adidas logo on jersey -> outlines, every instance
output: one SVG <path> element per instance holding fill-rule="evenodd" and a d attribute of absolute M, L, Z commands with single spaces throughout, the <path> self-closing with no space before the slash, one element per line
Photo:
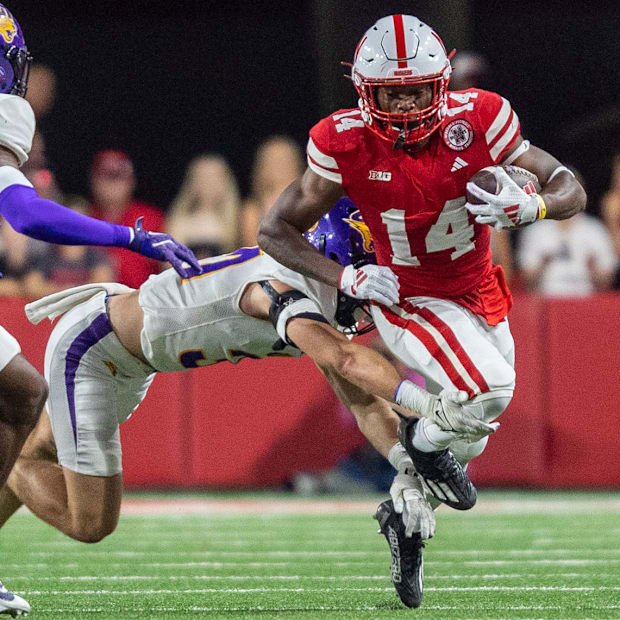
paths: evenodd
<path fill-rule="evenodd" d="M 459 157 L 456 157 L 453 163 L 451 168 L 451 172 L 454 172 L 463 168 L 468 165 L 468 163 Z"/>

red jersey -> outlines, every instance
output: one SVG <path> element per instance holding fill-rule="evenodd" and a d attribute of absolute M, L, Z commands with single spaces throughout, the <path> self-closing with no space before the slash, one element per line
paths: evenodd
<path fill-rule="evenodd" d="M 378 264 L 389 266 L 399 277 L 401 297 L 432 296 L 455 301 L 486 318 L 490 325 L 496 324 L 504 318 L 513 303 L 500 268 L 492 265 L 488 225 L 478 224 L 464 206 L 466 182 L 481 168 L 499 163 L 520 135 L 519 121 L 508 101 L 497 94 L 478 89 L 448 93 L 448 109 L 444 122 L 421 151 L 413 153 L 394 149 L 391 143 L 381 139 L 365 127 L 359 109 L 341 110 L 323 119 L 311 129 L 307 153 L 309 167 L 320 175 L 339 184 L 358 207 L 372 234 Z"/>
<path fill-rule="evenodd" d="M 155 260 L 140 255 L 124 248 L 114 247 L 106 247 L 105 250 L 116 272 L 118 282 L 137 289 L 150 275 L 159 273 L 163 265 Z M 164 221 L 164 214 L 159 208 L 139 201 L 132 201 L 118 218 L 114 220 L 108 220 L 115 224 L 125 225 L 133 228 L 138 217 L 144 216 L 143 225 L 144 229 L 154 232 L 162 232 Z M 93 218 L 104 219 L 102 211 L 97 205 L 91 205 Z M 164 269 L 167 264 L 163 264 Z"/>

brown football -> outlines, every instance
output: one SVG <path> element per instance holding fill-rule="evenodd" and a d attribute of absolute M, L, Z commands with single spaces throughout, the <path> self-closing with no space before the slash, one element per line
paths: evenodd
<path fill-rule="evenodd" d="M 541 191 L 541 187 L 537 177 L 535 174 L 521 167 L 510 165 L 504 165 L 496 167 L 502 167 L 515 182 L 528 193 L 537 193 Z M 498 184 L 494 172 L 495 166 L 490 166 L 480 170 L 471 177 L 470 181 L 479 187 L 490 193 L 498 194 Z M 467 191 L 466 193 L 467 201 L 471 204 L 480 204 L 483 202 Z"/>

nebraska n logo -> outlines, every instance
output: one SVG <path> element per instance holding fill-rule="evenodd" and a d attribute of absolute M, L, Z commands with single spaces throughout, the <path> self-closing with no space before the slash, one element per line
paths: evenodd
<path fill-rule="evenodd" d="M 457 156 L 454 161 L 451 168 L 451 172 L 454 172 L 463 168 L 469 164 L 461 158 Z"/>

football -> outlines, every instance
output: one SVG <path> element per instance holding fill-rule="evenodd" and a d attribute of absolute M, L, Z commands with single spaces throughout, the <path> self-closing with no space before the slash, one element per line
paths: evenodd
<path fill-rule="evenodd" d="M 479 187 L 490 193 L 498 194 L 498 185 L 495 173 L 495 169 L 500 167 L 504 169 L 510 177 L 513 180 L 528 193 L 537 193 L 541 191 L 541 187 L 537 177 L 535 174 L 521 167 L 510 165 L 505 165 L 501 166 L 491 166 L 483 168 L 471 177 L 470 181 Z M 480 204 L 483 202 L 468 191 L 466 193 L 467 201 L 471 204 Z"/>

